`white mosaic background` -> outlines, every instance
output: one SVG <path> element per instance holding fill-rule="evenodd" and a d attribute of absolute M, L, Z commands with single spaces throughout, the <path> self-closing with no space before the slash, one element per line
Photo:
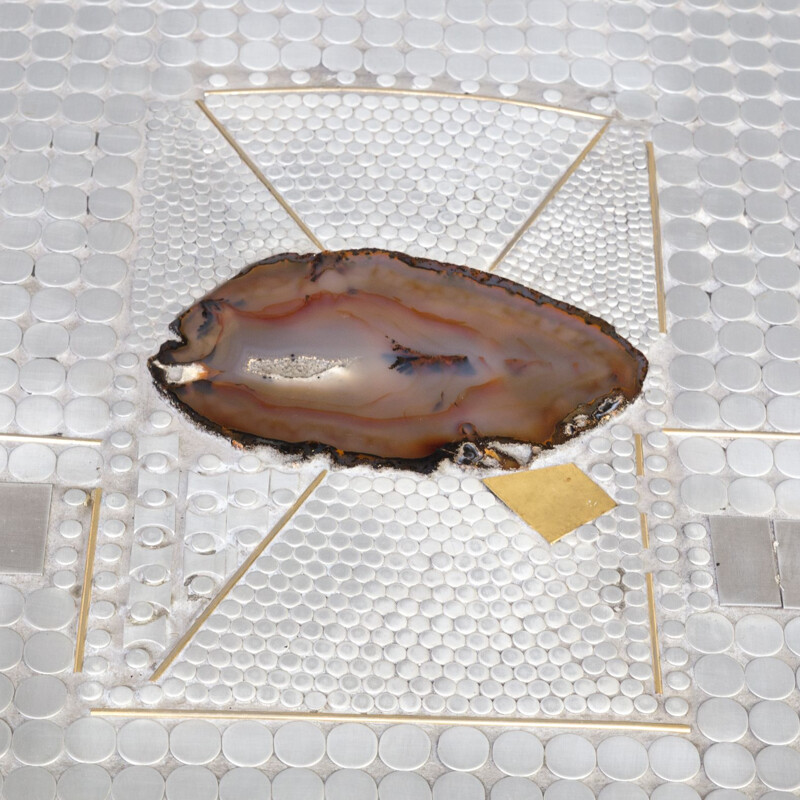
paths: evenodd
<path fill-rule="evenodd" d="M 301 0 L 215 3 L 135 4 L 4 3 L 0 8 L 0 211 L 0 426 L 16 433 L 102 438 L 102 447 L 6 443 L 0 453 L 4 480 L 57 483 L 46 576 L 2 589 L 0 766 L 5 800 L 100 797 L 230 797 L 271 788 L 273 797 L 486 798 L 548 797 L 778 799 L 800 788 L 796 627 L 788 610 L 753 617 L 717 606 L 706 528 L 691 524 L 709 513 L 796 516 L 798 471 L 793 442 L 665 437 L 661 426 L 797 432 L 797 220 L 800 36 L 796 2 L 653 3 Z M 652 137 L 657 152 L 668 289 L 670 335 L 650 347 L 651 381 L 639 414 L 569 453 L 622 503 L 593 541 L 642 562 L 626 574 L 655 571 L 667 699 L 652 714 L 694 724 L 689 739 L 582 734 L 574 740 L 543 731 L 544 754 L 528 739 L 507 744 L 526 755 L 510 760 L 494 730 L 426 731 L 414 747 L 399 744 L 380 726 L 377 753 L 371 734 L 327 726 L 321 734 L 271 723 L 274 748 L 260 732 L 255 754 L 208 722 L 195 729 L 156 723 L 138 731 L 78 717 L 88 705 L 174 704 L 145 679 L 165 637 L 173 637 L 253 539 L 228 527 L 231 509 L 267 509 L 258 523 L 266 527 L 286 496 L 270 489 L 277 464 L 247 462 L 165 413 L 150 389 L 141 361 L 176 310 L 266 250 L 307 248 L 300 235 L 192 106 L 202 89 L 323 84 L 454 90 L 526 98 L 620 115 L 608 137 L 626 157 L 598 148 L 599 186 L 581 197 L 578 183 L 568 186 L 501 268 L 555 294 L 579 295 L 587 265 L 597 265 L 596 309 L 645 346 L 653 340 L 644 165 L 637 143 Z M 84 676 L 70 676 L 74 613 L 88 515 L 83 490 L 99 483 L 106 489 Z M 209 518 L 225 516 L 224 534 L 186 527 L 190 473 L 228 476 L 227 496 L 195 510 Z M 605 696 L 608 716 L 641 718 L 651 685 L 622 658 L 628 672 Z M 552 267 L 566 257 L 558 237 L 577 208 L 597 229 L 568 252 L 583 254 L 567 274 Z M 645 435 L 646 476 L 633 476 L 631 426 Z M 635 553 L 639 510 L 649 514 L 652 548 Z M 640 627 L 634 584 L 629 609 L 612 621 Z M 449 505 L 460 490 L 443 485 L 431 496 Z M 593 213 L 591 202 L 610 191 L 616 201 Z M 187 554 L 211 566 L 186 575 Z M 558 697 L 554 679 L 540 703 Z M 564 666 L 586 668 L 574 652 Z"/>

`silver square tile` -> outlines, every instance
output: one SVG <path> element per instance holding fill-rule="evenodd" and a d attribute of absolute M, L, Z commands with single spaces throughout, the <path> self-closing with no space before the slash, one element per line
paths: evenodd
<path fill-rule="evenodd" d="M 784 608 L 800 609 L 800 521 L 792 520 L 776 520 L 774 524 L 780 581 L 780 588 L 782 593 Z"/>
<path fill-rule="evenodd" d="M 716 570 L 718 596 L 721 606 L 748 606 L 781 607 L 781 597 L 777 579 L 777 572 L 772 538 L 768 519 L 762 518 L 717 516 L 710 518 L 711 537 Z"/>
<path fill-rule="evenodd" d="M 33 574 L 41 574 L 43 570 L 52 492 L 52 485 L 46 484 L 0 483 L 0 573 Z"/>

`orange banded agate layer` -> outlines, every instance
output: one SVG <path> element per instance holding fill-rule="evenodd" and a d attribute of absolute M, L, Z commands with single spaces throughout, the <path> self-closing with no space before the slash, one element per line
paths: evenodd
<path fill-rule="evenodd" d="M 455 458 L 468 444 L 476 459 L 493 443 L 516 442 L 549 447 L 594 425 L 638 396 L 648 366 L 644 357 L 604 321 L 503 278 L 466 268 L 379 250 L 357 250 L 304 255 L 282 254 L 252 265 L 189 308 L 171 326 L 179 340 L 166 342 L 148 364 L 158 387 L 166 396 L 201 425 L 244 445 L 267 444 L 298 454 L 328 453 L 340 464 L 371 462 L 428 470 L 444 458 Z"/>

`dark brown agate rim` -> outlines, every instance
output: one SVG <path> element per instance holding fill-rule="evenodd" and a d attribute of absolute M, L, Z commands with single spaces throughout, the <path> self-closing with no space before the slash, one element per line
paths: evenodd
<path fill-rule="evenodd" d="M 531 446 L 535 456 L 573 439 L 579 434 L 589 431 L 621 411 L 635 399 L 626 397 L 621 390 L 614 390 L 588 403 L 579 406 L 558 424 L 552 436 L 544 442 L 531 442 L 510 437 L 493 437 L 465 439 L 448 443 L 424 458 L 414 459 L 390 458 L 341 450 L 330 445 L 314 441 L 292 442 L 265 438 L 219 425 L 199 414 L 169 391 L 162 368 L 157 362 L 162 354 L 183 346 L 188 342 L 179 327 L 189 308 L 170 323 L 169 329 L 176 338 L 163 343 L 156 354 L 148 358 L 148 367 L 158 391 L 174 406 L 205 430 L 228 439 L 233 445 L 246 449 L 269 446 L 287 455 L 299 456 L 305 459 L 320 455 L 328 455 L 334 463 L 342 467 L 367 466 L 410 470 L 425 474 L 432 472 L 442 461 L 449 460 L 460 464 L 486 467 L 523 468 L 513 456 L 494 451 L 497 445 L 509 444 Z M 555 299 L 501 276 L 465 266 L 455 265 L 377 248 L 362 248 L 350 250 L 302 254 L 284 253 L 268 257 L 245 267 L 228 281 L 234 280 L 261 266 L 292 260 L 308 262 L 312 271 L 310 280 L 315 281 L 322 273 L 318 268 L 323 256 L 341 259 L 359 255 L 378 255 L 399 260 L 410 268 L 427 270 L 471 281 L 487 287 L 498 287 L 513 295 L 521 296 L 539 305 L 549 305 L 582 319 L 619 343 L 638 365 L 637 381 L 640 388 L 648 371 L 648 361 L 642 353 L 616 331 L 610 323 L 566 302 Z M 476 450 L 477 458 L 463 458 L 464 446 L 471 446 Z"/>

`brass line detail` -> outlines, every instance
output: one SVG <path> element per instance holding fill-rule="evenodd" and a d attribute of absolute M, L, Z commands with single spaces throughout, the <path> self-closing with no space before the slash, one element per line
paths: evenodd
<path fill-rule="evenodd" d="M 393 714 L 356 714 L 325 712 L 301 712 L 245 710 L 189 709 L 145 709 L 91 708 L 91 716 L 164 719 L 253 720 L 286 722 L 300 720 L 324 723 L 356 722 L 391 725 L 405 723 L 435 726 L 473 726 L 519 728 L 585 729 L 600 730 L 632 730 L 679 734 L 691 734 L 691 726 L 679 723 L 592 719 L 561 719 L 494 717 L 435 716 Z"/>
<path fill-rule="evenodd" d="M 55 435 L 32 435 L 9 433 L 0 433 L 0 441 L 27 443 L 36 443 L 52 445 L 76 445 L 99 446 L 103 444 L 103 440 L 101 439 L 70 437 Z"/>
<path fill-rule="evenodd" d="M 667 333 L 667 322 L 663 262 L 662 243 L 656 166 L 653 145 L 651 141 L 645 143 L 647 157 L 649 190 L 653 235 L 653 251 L 654 255 L 658 321 L 659 333 Z"/>
<path fill-rule="evenodd" d="M 697 436 L 713 438 L 748 438 L 768 440 L 793 440 L 800 439 L 800 432 L 790 432 L 755 430 L 725 430 L 703 429 L 663 428 L 662 432 L 669 436 Z"/>
<path fill-rule="evenodd" d="M 93 572 L 98 532 L 102 493 L 102 488 L 95 488 L 91 496 L 91 518 L 86 550 L 83 580 L 76 635 L 76 644 L 74 658 L 73 673 L 79 673 L 83 669 L 85 646 L 89 611 L 92 593 Z"/>
<path fill-rule="evenodd" d="M 262 172 L 256 163 L 249 156 L 207 106 L 203 100 L 197 100 L 196 103 L 199 108 L 215 128 L 237 154 L 242 161 L 253 173 L 313 244 L 320 250 L 325 250 L 323 245 Z"/>
<path fill-rule="evenodd" d="M 315 87 L 262 87 L 207 90 L 204 96 L 235 96 L 259 94 L 369 94 L 464 100 L 472 100 L 480 102 L 492 102 L 555 112 L 575 117 L 598 120 L 611 120 L 610 116 L 594 112 L 556 106 L 548 104 L 510 98 L 504 98 L 485 95 L 475 95 L 452 92 L 375 87 L 358 87 L 319 86 Z"/>
<path fill-rule="evenodd" d="M 635 451 L 636 475 L 639 476 L 644 476 L 644 466 L 643 443 L 641 434 L 636 433 L 634 437 Z"/>
<path fill-rule="evenodd" d="M 490 272 L 494 271 L 530 228 L 547 206 L 577 170 L 588 155 L 598 143 L 607 130 L 611 121 L 607 119 L 590 141 L 559 179 L 550 189 L 528 218 L 520 227 L 485 271 Z"/>
<path fill-rule="evenodd" d="M 649 534 L 649 528 L 646 514 L 644 512 L 640 512 L 640 526 L 642 545 L 644 549 L 649 549 L 650 545 Z"/>
<path fill-rule="evenodd" d="M 321 482 L 327 473 L 327 470 L 322 470 L 273 527 L 242 564 L 228 579 L 217 594 L 195 620 L 166 656 L 150 677 L 149 681 L 155 681 L 160 678 L 226 596 L 283 528 L 290 520 Z"/>
<path fill-rule="evenodd" d="M 651 651 L 651 659 L 653 670 L 653 676 L 654 690 L 656 694 L 661 695 L 663 691 L 662 675 L 660 651 L 655 603 L 653 577 L 652 573 L 646 573 L 646 580 L 648 609 L 650 633 Z"/>
<path fill-rule="evenodd" d="M 603 125 L 586 147 L 546 195 L 488 268 L 489 272 L 493 271 L 509 253 L 598 142 L 610 125 L 611 117 L 599 113 L 559 107 L 530 101 L 506 99 L 483 95 L 469 95 L 447 92 L 421 91 L 387 88 L 343 87 L 255 87 L 247 88 L 212 90 L 205 92 L 205 96 L 230 96 L 256 94 L 299 94 L 331 93 L 344 94 L 351 93 L 440 98 L 486 102 L 509 103 L 513 105 L 560 113 L 568 116 L 603 121 Z M 196 101 L 199 108 L 249 168 L 318 249 L 325 250 L 324 246 L 303 222 L 297 213 L 293 210 L 223 124 L 202 99 Z"/>

